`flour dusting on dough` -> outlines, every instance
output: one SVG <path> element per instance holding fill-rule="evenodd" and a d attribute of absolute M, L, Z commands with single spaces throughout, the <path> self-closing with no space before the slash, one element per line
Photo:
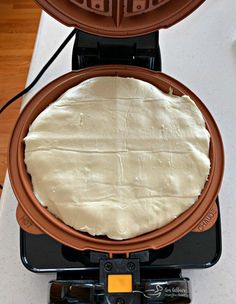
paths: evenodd
<path fill-rule="evenodd" d="M 181 97 L 164 93 L 149 83 L 133 78 L 109 77 L 95 77 L 87 80 L 69 90 L 56 101 L 47 107 L 33 122 L 25 139 L 25 162 L 32 181 L 34 192 L 40 203 L 69 226 L 92 235 L 106 235 L 110 238 L 118 240 L 131 238 L 161 227 L 173 220 L 194 204 L 201 192 L 208 177 L 210 168 L 209 149 L 210 136 L 201 113 L 193 101 L 187 96 Z"/>

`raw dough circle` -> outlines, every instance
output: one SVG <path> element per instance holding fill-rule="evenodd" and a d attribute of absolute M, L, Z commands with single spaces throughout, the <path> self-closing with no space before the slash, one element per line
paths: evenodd
<path fill-rule="evenodd" d="M 31 176 L 35 196 L 43 206 L 69 226 L 92 235 L 106 235 L 112 239 L 120 240 L 134 237 L 161 227 L 173 220 L 194 204 L 201 192 L 208 177 L 210 168 L 209 150 L 210 136 L 201 113 L 193 101 L 187 96 L 178 96 L 164 93 L 154 86 L 144 81 L 132 78 L 112 77 L 96 77 L 87 80 L 72 88 L 44 110 L 33 122 L 25 139 L 25 161 L 28 172 Z"/>

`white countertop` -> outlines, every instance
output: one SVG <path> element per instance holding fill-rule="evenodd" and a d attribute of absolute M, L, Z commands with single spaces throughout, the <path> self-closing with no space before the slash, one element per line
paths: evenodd
<path fill-rule="evenodd" d="M 226 161 L 224 181 L 220 192 L 223 238 L 223 253 L 219 262 L 213 268 L 202 270 L 192 270 L 184 271 L 183 275 L 191 278 L 193 289 L 193 304 L 213 304 L 236 303 L 236 244 L 235 240 L 236 222 L 236 135 L 235 127 L 236 115 L 236 0 L 208 0 L 199 9 L 186 19 L 168 30 L 161 30 L 160 41 L 163 63 L 163 72 L 167 73 L 185 84 L 201 98 L 213 115 L 220 129 L 224 141 Z M 15 218 L 16 200 L 9 183 L 8 176 L 6 178 L 0 204 L 0 303 L 9 304 L 40 304 L 47 303 L 48 295 L 48 280 L 55 278 L 55 274 L 34 274 L 25 269 L 20 260 L 19 247 L 19 229 Z M 30 82 L 71 30 L 60 24 L 46 14 L 42 14 L 41 20 L 28 80 Z M 71 69 L 72 41 L 36 86 L 24 99 L 24 104 L 40 88 L 51 80 Z"/>

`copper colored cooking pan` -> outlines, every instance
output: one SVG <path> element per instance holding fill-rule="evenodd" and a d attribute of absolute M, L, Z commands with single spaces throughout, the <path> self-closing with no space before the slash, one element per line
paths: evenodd
<path fill-rule="evenodd" d="M 195 94 L 178 81 L 160 72 L 155 72 L 144 68 L 118 65 L 92 67 L 64 75 L 50 83 L 36 94 L 22 111 L 15 126 L 10 143 L 8 156 L 10 180 L 14 191 L 19 203 L 17 214 L 17 218 L 20 225 L 23 229 L 31 233 L 45 233 L 64 244 L 79 250 L 85 250 L 87 249 L 112 253 L 126 253 L 148 249 L 158 249 L 174 242 L 182 237 L 190 231 L 202 231 L 212 226 L 216 222 L 218 212 L 215 202 L 222 180 L 224 163 L 223 145 L 219 131 L 215 122 L 211 115 L 205 106 Z M 28 132 L 29 127 L 34 120 L 47 106 L 58 98 L 62 94 L 70 88 L 89 78 L 97 76 L 110 76 L 133 77 L 146 81 L 158 87 L 163 91 L 168 92 L 171 87 L 176 95 L 188 95 L 193 99 L 202 113 L 211 136 L 210 150 L 211 168 L 209 177 L 201 194 L 195 204 L 176 219 L 162 228 L 131 239 L 120 241 L 111 240 L 105 237 L 95 237 L 75 230 L 65 224 L 40 205 L 33 193 L 31 181 L 30 177 L 27 173 L 24 161 L 24 138 Z"/>
<path fill-rule="evenodd" d="M 186 17 L 202 4 L 206 0 L 36 0 L 37 3 L 48 13 L 54 18 L 65 25 L 78 28 L 83 31 L 96 35 L 115 37 L 122 37 L 126 38 L 132 36 L 143 35 L 163 28 L 167 28 L 175 24 Z"/>

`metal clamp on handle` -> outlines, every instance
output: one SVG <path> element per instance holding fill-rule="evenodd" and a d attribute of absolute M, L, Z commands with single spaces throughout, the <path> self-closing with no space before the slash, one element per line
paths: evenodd
<path fill-rule="evenodd" d="M 72 280 L 74 281 L 62 280 L 56 280 L 50 282 L 50 293 L 49 304 L 89 304 L 102 303 L 104 295 L 103 288 L 98 284 L 94 282 L 86 281 L 80 281 Z"/>
<path fill-rule="evenodd" d="M 153 303 L 157 304 L 164 303 L 176 303 L 180 304 L 191 303 L 191 293 L 189 279 L 185 278 L 181 278 L 177 279 L 159 280 L 155 282 L 154 281 L 142 282 L 139 290 L 133 292 L 142 293 L 143 297 L 143 303 L 149 304 Z"/>

